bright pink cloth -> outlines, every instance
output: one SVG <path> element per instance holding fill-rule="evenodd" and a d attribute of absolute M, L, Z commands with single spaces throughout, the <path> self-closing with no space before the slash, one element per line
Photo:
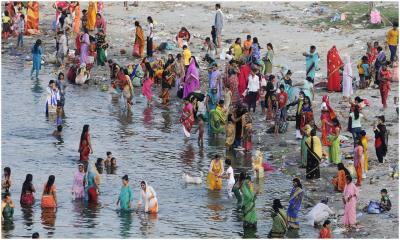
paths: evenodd
<path fill-rule="evenodd" d="M 351 184 L 346 184 L 344 190 L 343 195 L 346 201 L 345 206 L 343 219 L 343 223 L 346 225 L 352 225 L 356 224 L 356 205 L 359 193 L 357 188 L 353 182 L 349 183 Z M 350 198 L 350 200 L 347 199 Z"/>
<path fill-rule="evenodd" d="M 185 79 L 184 87 L 183 92 L 183 98 L 186 98 L 191 93 L 199 89 L 200 89 L 199 71 L 198 71 L 195 60 L 192 58 L 188 68 L 186 72 Z"/>
<path fill-rule="evenodd" d="M 153 79 L 152 78 L 148 78 L 144 81 L 142 89 L 142 94 L 146 97 L 149 102 L 152 100 L 152 91 L 151 87 L 153 83 Z"/>

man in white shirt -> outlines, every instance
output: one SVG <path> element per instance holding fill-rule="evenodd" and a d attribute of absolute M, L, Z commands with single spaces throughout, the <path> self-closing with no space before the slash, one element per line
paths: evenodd
<path fill-rule="evenodd" d="M 314 206 L 311 211 L 307 214 L 307 222 L 312 226 L 316 225 L 321 224 L 330 217 L 328 216 L 334 214 L 334 211 L 330 209 L 328 205 L 327 206 L 328 200 L 326 197 L 325 199 L 321 200 L 321 202 Z"/>
<path fill-rule="evenodd" d="M 153 27 L 153 20 L 151 16 L 148 16 L 147 20 L 148 22 L 148 27 L 146 35 L 147 35 L 147 55 L 148 57 L 152 57 L 153 55 L 153 44 L 152 40 L 154 36 Z"/>
<path fill-rule="evenodd" d="M 256 75 L 256 70 L 254 69 L 253 68 L 248 78 L 248 84 L 247 88 L 248 92 L 247 94 L 248 106 L 248 110 L 250 113 L 250 109 L 253 108 L 253 113 L 255 112 L 256 106 L 257 97 L 257 93 L 260 87 L 259 77 L 260 76 Z"/>

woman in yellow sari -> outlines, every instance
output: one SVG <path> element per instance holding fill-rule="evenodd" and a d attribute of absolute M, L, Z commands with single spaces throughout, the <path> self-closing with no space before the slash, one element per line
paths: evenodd
<path fill-rule="evenodd" d="M 86 26 L 89 31 L 93 31 L 95 28 L 96 23 L 97 5 L 94 1 L 90 1 L 87 13 L 87 24 Z"/>
<path fill-rule="evenodd" d="M 224 170 L 223 162 L 220 160 L 220 156 L 217 154 L 211 162 L 208 175 L 207 178 L 207 183 L 210 190 L 218 190 L 222 189 L 222 177 Z"/>
<path fill-rule="evenodd" d="M 29 1 L 28 4 L 27 16 L 26 33 L 28 35 L 34 34 L 38 34 L 39 32 L 39 2 L 35 1 Z"/>

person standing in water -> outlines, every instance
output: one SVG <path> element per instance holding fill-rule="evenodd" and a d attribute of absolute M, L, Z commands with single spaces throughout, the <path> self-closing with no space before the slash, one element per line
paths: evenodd
<path fill-rule="evenodd" d="M 84 167 L 83 163 L 78 165 L 78 170 L 75 174 L 73 183 L 72 190 L 71 191 L 74 199 L 83 199 L 84 197 L 84 180 L 85 176 Z"/>
<path fill-rule="evenodd" d="M 222 181 L 221 176 L 223 175 L 224 169 L 223 163 L 221 159 L 220 161 L 220 155 L 216 154 L 211 162 L 207 179 L 207 183 L 210 190 L 220 190 L 222 187 Z"/>
<path fill-rule="evenodd" d="M 11 169 L 9 167 L 5 167 L 3 171 L 4 171 L 4 173 L 2 179 L 2 195 L 3 197 L 5 193 L 9 193 L 9 190 L 11 186 Z"/>
<path fill-rule="evenodd" d="M 54 184 L 55 180 L 55 176 L 54 175 L 50 175 L 47 182 L 44 186 L 44 188 L 41 201 L 41 207 L 44 208 L 57 208 L 57 204 L 56 187 Z"/>
<path fill-rule="evenodd" d="M 30 75 L 32 80 L 33 78 L 33 74 L 36 70 L 36 80 L 38 80 L 39 71 L 41 70 L 41 57 L 43 53 L 43 50 L 41 46 L 42 45 L 42 41 L 39 39 L 38 39 L 33 46 L 31 51 L 32 55 L 32 59 L 33 63 Z"/>
<path fill-rule="evenodd" d="M 131 208 L 131 203 L 133 200 L 133 194 L 131 189 L 129 186 L 129 180 L 128 175 L 124 175 L 122 178 L 122 182 L 123 186 L 121 188 L 120 194 L 116 204 L 118 205 L 116 206 L 120 205 L 120 209 L 124 211 L 125 210 L 130 210 Z"/>
<path fill-rule="evenodd" d="M 2 220 L 2 222 L 7 221 L 12 221 L 12 219 L 14 211 L 14 204 L 11 198 L 10 193 L 6 193 L 3 198 L 1 206 Z"/>
<path fill-rule="evenodd" d="M 32 206 L 34 203 L 34 197 L 35 189 L 32 183 L 33 176 L 31 175 L 33 174 L 28 174 L 26 175 L 26 179 L 24 182 L 22 187 L 20 201 L 21 205 L 26 206 Z"/>
<path fill-rule="evenodd" d="M 86 123 L 83 127 L 82 133 L 81 134 L 80 143 L 78 151 L 80 154 L 80 160 L 83 161 L 88 161 L 89 159 L 89 155 L 90 153 L 93 154 L 93 149 L 92 149 L 90 136 L 89 129 L 89 125 L 87 124 Z"/>
<path fill-rule="evenodd" d="M 158 204 L 157 197 L 156 193 L 152 187 L 153 186 L 148 185 L 145 181 L 141 181 L 141 190 L 140 199 L 138 203 L 138 207 L 139 209 L 142 205 L 143 200 L 144 202 L 144 209 L 145 213 L 148 213 L 153 214 L 158 213 Z"/>

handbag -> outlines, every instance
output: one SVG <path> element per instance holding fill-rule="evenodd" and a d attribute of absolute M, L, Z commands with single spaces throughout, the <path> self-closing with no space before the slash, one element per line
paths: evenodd
<path fill-rule="evenodd" d="M 135 42 L 133 52 L 133 56 L 137 56 L 140 57 L 139 46 L 139 45 L 140 44 L 136 43 Z"/>

